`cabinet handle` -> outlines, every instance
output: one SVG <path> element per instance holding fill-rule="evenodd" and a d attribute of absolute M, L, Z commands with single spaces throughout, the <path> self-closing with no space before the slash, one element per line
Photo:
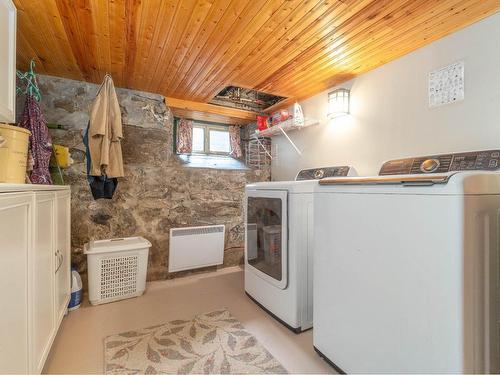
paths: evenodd
<path fill-rule="evenodd" d="M 55 273 L 57 273 L 61 266 L 62 266 L 64 258 L 63 253 L 58 250 L 57 249 L 56 253 L 58 264 Z"/>

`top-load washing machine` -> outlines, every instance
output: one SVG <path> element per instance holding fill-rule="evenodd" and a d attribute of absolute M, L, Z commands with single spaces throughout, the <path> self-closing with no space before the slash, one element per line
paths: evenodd
<path fill-rule="evenodd" d="M 297 333 L 312 327 L 312 267 L 313 251 L 312 247 L 313 227 L 313 189 L 320 178 L 350 176 L 356 174 L 352 168 L 346 166 L 309 169 L 300 171 L 294 181 L 256 183 L 246 186 L 246 202 L 245 281 L 245 292 L 258 304 L 282 323 Z"/>
<path fill-rule="evenodd" d="M 383 165 L 378 176 L 341 179 L 332 178 L 321 180 L 315 192 L 314 325 L 314 347 L 340 370 L 350 373 L 500 373 L 500 275 L 499 271 L 500 213 L 500 150 L 420 157 L 389 161 Z"/>

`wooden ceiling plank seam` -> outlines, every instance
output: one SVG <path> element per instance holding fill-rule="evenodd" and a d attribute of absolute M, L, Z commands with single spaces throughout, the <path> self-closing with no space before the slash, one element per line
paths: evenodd
<path fill-rule="evenodd" d="M 50 18 L 50 25 L 49 29 L 52 33 L 56 47 L 60 52 L 59 57 L 61 58 L 60 62 L 64 65 L 65 75 L 67 75 L 74 79 L 81 79 L 82 77 L 80 70 L 72 53 L 71 47 L 69 44 L 66 33 L 63 26 L 57 6 L 54 0 L 50 0 L 45 3 L 47 5 L 46 12 Z"/>
<path fill-rule="evenodd" d="M 269 39 L 265 42 L 268 44 L 261 47 L 263 51 L 269 51 L 269 53 L 260 53 L 256 62 L 247 69 L 241 79 L 243 81 L 249 81 L 246 77 L 256 76 L 259 77 L 265 77 L 268 71 L 274 72 L 279 69 L 280 64 L 284 65 L 286 61 L 290 60 L 286 53 L 287 49 L 300 50 L 303 46 L 302 38 L 306 41 L 315 40 L 321 36 L 327 29 L 326 34 L 332 32 L 336 27 L 336 17 L 330 15 L 336 11 L 341 11 L 346 9 L 345 5 L 339 1 L 334 1 L 325 9 L 327 2 L 322 1 L 298 20 L 293 24 L 288 27 L 283 26 L 282 34 L 277 36 L 276 40 Z M 257 69 L 256 66 L 261 66 L 265 68 Z M 259 82 L 263 79 L 261 79 L 253 82 Z M 289 21 L 294 20 L 290 17 Z"/>
<path fill-rule="evenodd" d="M 239 85 L 255 87 L 255 82 L 251 82 L 247 80 L 242 79 L 241 74 L 245 74 L 248 69 L 252 69 L 262 57 L 268 54 L 274 54 L 275 51 L 264 51 L 262 44 L 249 47 L 251 51 L 248 56 L 248 58 L 241 59 L 233 70 L 229 71 L 221 81 L 236 81 Z M 304 8 L 295 8 L 290 16 L 283 19 L 273 28 L 271 36 L 267 38 L 263 38 L 263 43 L 265 44 L 274 41 L 279 36 L 284 35 L 275 32 L 275 30 L 281 27 L 286 28 L 290 28 L 282 25 L 287 25 L 288 20 L 293 17 L 293 15 L 299 12 L 301 14 L 307 14 L 307 10 L 311 10 L 306 8 L 304 13 Z M 213 81 L 203 88 L 204 92 L 203 99 L 207 100 L 216 94 L 219 84 Z"/>
<path fill-rule="evenodd" d="M 104 2 L 97 0 L 90 0 L 92 10 L 97 8 L 97 12 L 93 12 L 93 20 L 95 33 L 96 47 L 98 52 L 97 55 L 97 62 L 99 81 L 102 81 L 106 73 L 111 73 L 110 68 L 111 64 L 110 60 L 109 33 L 108 24 L 109 14 L 108 1 Z"/>
<path fill-rule="evenodd" d="M 389 45 L 392 49 L 392 45 L 388 44 L 388 41 L 396 39 L 397 40 L 399 40 L 398 37 L 393 35 L 393 37 L 389 36 L 389 39 L 379 40 L 377 40 L 377 44 L 376 44 L 370 49 L 374 51 L 380 50 L 380 45 L 385 46 Z M 333 71 L 330 70 L 329 72 L 325 72 L 325 76 L 328 76 L 335 80 L 336 75 L 342 74 L 346 75 L 347 71 L 343 71 L 339 70 Z M 300 87 L 299 91 L 303 91 L 306 87 L 311 87 L 318 83 L 316 82 L 305 84 L 301 84 L 301 82 L 299 82 L 298 86 Z M 305 75 L 304 82 L 308 82 L 308 78 L 310 81 L 310 76 Z M 356 65 L 358 65 L 360 60 L 356 60 Z M 305 71 L 309 72 L 309 68 Z M 363 52 L 365 51 L 361 51 L 361 55 Z"/>
<path fill-rule="evenodd" d="M 202 29 L 205 21 L 213 9 L 214 1 L 203 0 L 199 0 L 188 22 L 189 27 L 184 29 L 183 35 L 180 38 L 174 55 L 169 67 L 165 70 L 165 76 L 161 78 L 162 86 L 164 87 L 168 87 L 168 92 L 172 94 L 174 90 L 173 89 L 172 81 L 181 74 L 179 71 L 187 54 L 193 47 L 193 41 Z"/>
<path fill-rule="evenodd" d="M 269 18 L 254 35 L 254 37 L 250 38 L 245 45 L 241 47 L 241 51 L 246 51 L 245 53 L 237 54 L 228 63 L 229 69 L 226 68 L 223 76 L 219 78 L 219 76 L 212 77 L 210 82 L 220 89 L 234 82 L 234 76 L 236 75 L 231 73 L 238 69 L 240 63 L 246 59 L 251 58 L 255 53 L 254 51 L 262 41 L 269 37 L 280 23 L 285 19 L 298 7 L 304 4 L 302 0 L 291 0 L 289 1 L 282 2 L 281 6 L 273 12 Z M 196 92 L 200 91 L 198 87 L 195 87 Z M 188 82 L 188 87 L 192 87 L 192 84 Z M 197 97 L 197 94 L 192 96 Z M 231 75 L 233 77 L 228 79 Z"/>
<path fill-rule="evenodd" d="M 301 7 L 295 7 L 289 17 L 285 18 L 281 24 L 280 23 L 273 33 L 273 38 L 280 34 L 278 30 L 280 28 L 285 29 L 280 33 L 286 33 L 286 30 L 290 30 L 291 27 L 284 26 L 294 22 L 295 17 L 299 17 L 298 15 L 303 13 L 307 13 L 319 3 L 325 3 L 325 0 L 317 0 L 313 1 L 301 2 L 302 9 L 302 13 L 297 10 Z M 266 37 L 262 42 L 256 49 L 255 54 L 265 54 L 263 45 L 271 39 Z M 237 34 L 241 32 L 240 30 L 236 29 L 229 33 L 229 34 L 233 39 L 237 38 Z M 220 57 L 225 55 L 223 54 L 219 54 L 213 57 L 214 61 L 220 61 Z M 203 76 L 200 71 L 200 77 L 199 81 L 203 82 Z M 205 100 L 209 100 L 213 98 L 213 96 L 205 99 Z M 245 11 L 245 16 L 251 12 Z M 231 46 L 229 45 L 225 48 L 226 52 L 229 47 Z M 226 44 L 229 44 L 230 40 L 227 40 Z M 248 53 L 250 51 L 246 51 L 242 54 Z M 192 87 L 189 84 L 185 87 Z M 242 31 L 246 33 L 246 30 Z M 244 51 L 242 48 L 240 51 Z"/>
<path fill-rule="evenodd" d="M 81 30 L 83 28 L 84 32 L 79 34 L 83 34 L 83 42 L 85 46 L 86 53 L 90 56 L 88 59 L 92 74 L 92 82 L 97 83 L 101 82 L 100 78 L 98 52 L 98 39 L 95 18 L 91 8 L 92 6 L 88 0 L 76 2 L 82 6 L 76 6 L 78 24 Z"/>
<path fill-rule="evenodd" d="M 395 53 L 391 55 L 391 58 L 395 56 L 399 57 L 404 55 L 409 52 L 413 51 L 412 46 L 421 41 L 419 45 L 424 45 L 429 41 L 421 39 L 423 35 L 427 38 L 429 38 L 441 31 L 437 29 L 438 25 L 449 20 L 449 13 L 445 11 L 440 14 L 441 15 L 431 17 L 426 21 L 427 27 L 424 33 L 418 25 L 413 28 L 411 33 L 404 39 L 404 41 L 396 37 L 392 38 L 391 42 L 386 42 L 383 49 L 376 47 L 372 48 L 373 53 L 363 59 L 372 62 L 375 55 L 384 54 L 398 46 Z M 357 75 L 364 73 L 380 65 L 380 61 L 376 60 L 373 64 L 369 66 L 369 70 L 365 68 L 354 74 Z M 308 91 L 311 87 L 313 92 L 317 89 L 314 85 L 301 86 L 301 90 Z M 445 32 L 452 32 L 455 28 L 446 24 L 445 26 Z M 484 2 L 475 0 L 475 4 L 480 5 L 484 5 Z M 404 52 L 400 52 L 401 46 L 405 46 Z M 487 9 L 492 8 L 489 4 L 484 6 Z M 358 65 L 360 64 L 359 60 L 356 60 L 354 65 Z M 328 87 L 328 83 L 322 85 Z M 464 17 L 468 17 L 471 15 L 467 15 Z"/>
<path fill-rule="evenodd" d="M 367 42 L 374 43 L 382 42 L 386 38 L 391 38 L 392 31 L 389 25 L 395 25 L 403 21 L 403 26 L 407 28 L 410 27 L 406 20 L 397 17 L 398 13 L 391 13 L 390 22 L 383 19 L 363 30 L 356 30 L 352 35 L 341 30 L 335 35 L 333 40 L 330 41 L 333 52 L 328 51 L 314 55 L 307 55 L 305 59 L 281 76 L 281 82 L 286 81 L 292 72 L 296 74 L 293 81 L 288 86 L 298 84 L 300 75 L 307 75 L 313 67 L 326 70 L 330 67 L 336 67 L 337 63 L 341 63 L 345 57 L 357 51 L 364 51 L 363 47 Z M 418 3 L 418 9 L 423 9 L 423 2 Z M 404 14 L 409 8 L 401 9 L 400 14 Z M 411 2 L 413 8 L 417 2 Z M 336 53 L 336 57 L 332 57 L 332 53 Z M 265 83 L 269 86 L 269 81 Z"/>
<path fill-rule="evenodd" d="M 37 24 L 43 25 L 46 21 L 37 17 L 40 13 L 35 4 L 31 3 L 29 4 L 25 4 L 24 10 L 18 10 L 17 16 L 18 20 L 18 27 L 26 30 L 25 38 L 27 42 L 36 53 L 32 58 L 36 59 L 36 63 L 42 62 L 44 64 L 37 68 L 37 71 L 45 73 L 48 72 L 55 72 L 58 68 L 56 64 L 58 60 L 54 60 L 50 54 L 50 49 L 46 46 L 52 46 L 51 41 L 47 39 L 46 30 L 41 31 L 37 29 Z M 34 46 L 44 45 L 46 47 L 41 51 Z M 56 54 L 56 59 L 59 52 L 57 50 L 53 52 Z M 43 67 L 43 70 L 39 69 Z"/>
<path fill-rule="evenodd" d="M 130 87 L 138 87 L 138 82 L 140 82 L 141 73 L 143 68 L 142 59 L 143 49 L 147 47 L 147 41 L 145 41 L 145 32 L 146 26 L 150 21 L 149 16 L 150 6 L 157 0 L 150 0 L 146 1 L 140 1 L 139 6 L 140 8 L 140 12 L 137 12 L 136 19 L 135 18 L 136 30 L 135 34 L 136 38 L 136 48 L 135 52 L 134 61 L 133 74 L 129 78 L 129 83 Z"/>
<path fill-rule="evenodd" d="M 248 61 L 253 61 L 259 54 L 264 53 L 261 46 L 268 40 L 276 37 L 278 29 L 297 13 L 306 13 L 316 3 L 312 1 L 302 2 L 291 1 L 282 3 L 282 6 L 275 11 L 271 16 L 268 22 L 262 25 L 253 38 L 249 39 L 241 49 L 242 52 L 232 57 L 227 65 L 229 68 L 220 71 L 222 75 L 208 77 L 203 81 L 201 81 L 202 85 L 198 85 L 194 90 L 191 90 L 191 94 L 196 97 L 201 96 L 204 101 L 212 99 L 220 90 L 227 86 L 227 82 L 236 85 L 242 86 L 240 82 L 234 78 L 238 73 L 242 71 L 242 63 Z M 211 91 L 209 96 L 206 94 L 208 85 L 216 88 Z M 253 85 L 247 85 L 247 87 L 253 87 Z M 232 76 L 232 79 L 226 77 Z"/>
<path fill-rule="evenodd" d="M 31 60 L 36 54 L 31 47 L 22 34 L 23 33 L 17 32 L 17 46 L 16 61 L 17 69 L 22 71 L 26 71 L 29 69 L 29 65 Z M 40 72 L 44 72 L 45 68 L 43 67 L 43 63 L 36 58 L 35 59 L 36 65 L 35 69 Z"/>
<path fill-rule="evenodd" d="M 111 69 L 111 41 L 109 37 L 109 2 L 107 1 L 104 3 L 106 4 L 104 8 L 106 10 L 101 14 L 99 22 L 104 29 L 101 35 L 101 42 L 104 65 L 105 69 L 105 73 L 109 73 L 113 76 Z M 100 0 L 93 0 L 98 1 Z"/>
<path fill-rule="evenodd" d="M 115 0 L 109 3 L 109 26 L 110 40 L 114 42 L 110 46 L 110 73 L 114 80 L 115 85 L 122 87 L 124 84 L 124 76 L 123 78 L 125 55 L 125 5 L 124 0 Z"/>
<path fill-rule="evenodd" d="M 192 95 L 196 88 L 203 84 L 203 80 L 209 80 L 209 77 L 215 77 L 222 73 L 230 61 L 241 51 L 243 46 L 248 42 L 248 40 L 256 36 L 258 31 L 271 17 L 277 9 L 279 9 L 285 0 L 278 1 L 272 0 L 268 0 L 262 8 L 260 13 L 249 20 L 250 27 L 245 32 L 238 35 L 239 39 L 227 52 L 223 57 L 206 68 L 202 72 L 203 77 L 200 76 L 197 82 L 190 83 L 184 85 L 183 90 L 179 92 L 179 95 L 184 96 Z"/>
<path fill-rule="evenodd" d="M 106 72 L 112 75 L 111 66 L 112 66 L 111 53 L 111 46 L 110 31 L 109 18 L 110 20 L 109 13 L 110 13 L 109 2 L 106 2 L 106 15 L 105 19 L 101 21 L 103 24 L 105 28 L 105 32 L 104 36 L 105 40 L 104 52 L 106 55 Z"/>
<path fill-rule="evenodd" d="M 331 66 L 336 64 L 338 62 L 344 64 L 347 56 L 342 56 L 342 59 L 339 58 L 331 59 L 327 56 L 322 58 L 323 59 L 308 67 L 303 69 L 303 75 L 296 75 L 294 82 L 296 85 L 300 86 L 302 82 L 305 82 L 309 80 L 311 75 L 310 71 L 314 70 L 316 79 L 320 79 L 323 75 L 330 76 L 334 74 L 331 70 Z M 388 39 L 377 38 L 376 43 L 367 49 L 363 49 L 357 54 L 353 55 L 360 58 L 360 59 L 370 51 L 379 51 L 381 46 L 392 46 L 391 41 L 394 41 L 394 44 L 398 44 L 400 40 L 399 34 L 394 36 L 387 32 Z M 410 26 L 413 25 L 403 19 L 399 22 L 405 27 L 404 32 L 409 32 Z M 456 2 L 456 0 L 452 0 L 447 3 L 443 10 L 440 14 L 445 16 L 450 3 Z M 415 17 L 415 19 L 419 19 L 420 22 L 425 22 L 425 12 Z M 419 27 L 417 24 L 415 32 L 419 32 Z M 360 64 L 361 60 L 356 60 L 356 65 Z"/>
<path fill-rule="evenodd" d="M 24 31 L 20 29 L 17 34 L 17 57 L 24 56 L 24 58 L 21 63 L 17 62 L 17 69 L 24 71 L 28 71 L 30 62 L 33 59 L 36 65 L 35 68 L 36 72 L 46 74 L 47 70 L 42 60 L 39 59 L 37 52 L 33 48 L 26 37 L 24 35 Z"/>
<path fill-rule="evenodd" d="M 177 11 L 173 22 L 173 26 L 169 40 L 169 46 L 164 49 L 165 57 L 164 61 L 159 65 L 159 69 L 155 71 L 154 79 L 151 83 L 150 89 L 154 92 L 160 92 L 165 95 L 166 93 L 161 90 L 163 77 L 165 76 L 176 54 L 177 48 L 186 29 L 190 27 L 187 21 L 191 16 L 196 6 L 200 0 L 189 0 L 191 1 L 181 0 L 177 7 Z"/>
<path fill-rule="evenodd" d="M 225 29 L 219 28 L 215 30 L 218 32 L 216 36 L 214 36 L 215 40 L 207 44 L 215 46 L 216 47 L 207 49 L 205 53 L 202 58 L 197 60 L 192 68 L 193 74 L 189 80 L 185 80 L 184 87 L 188 88 L 196 85 L 196 81 L 204 79 L 200 75 L 203 70 L 206 69 L 207 65 L 212 63 L 212 58 L 219 48 L 222 48 L 223 43 L 230 35 L 239 22 L 239 18 L 244 18 L 246 15 L 248 7 L 252 7 L 252 4 L 247 1 L 241 11 L 233 10 L 234 17 L 227 17 L 229 18 L 228 22 L 221 21 L 221 23 L 225 23 Z"/>
<path fill-rule="evenodd" d="M 218 3 L 213 6 L 210 13 L 205 20 L 191 47 L 186 54 L 184 60 L 179 68 L 175 77 L 171 84 L 173 88 L 177 87 L 179 81 L 184 79 L 195 60 L 213 31 L 220 19 L 223 15 L 225 10 L 231 2 L 233 0 L 218 0 Z M 164 88 L 167 85 L 163 84 Z M 175 92 L 175 89 L 170 90 Z"/>
<path fill-rule="evenodd" d="M 153 37 L 151 56 L 145 69 L 145 75 L 141 83 L 141 89 L 145 91 L 151 91 L 150 83 L 152 82 L 157 66 L 159 65 L 164 52 L 165 46 L 169 37 L 177 7 L 177 0 L 162 0 L 158 18 L 160 23 L 156 25 Z"/>
<path fill-rule="evenodd" d="M 321 91 L 327 90 L 329 88 L 335 86 L 328 82 L 321 87 L 317 86 L 304 92 L 302 99 L 308 98 L 316 93 L 318 89 Z M 436 37 L 438 38 L 446 36 L 455 31 L 455 28 L 438 31 L 432 31 L 432 37 Z M 391 57 L 394 58 L 398 58 L 403 56 L 415 50 L 414 48 L 415 44 L 412 44 L 406 49 L 398 52 Z M 372 65 L 367 67 L 361 71 L 358 75 L 363 74 L 375 68 L 380 66 L 380 60 Z M 493 13 L 490 9 L 481 13 L 478 17 L 482 18 L 485 16 L 493 14 Z M 420 36 L 420 40 L 421 46 L 427 45 L 428 41 Z M 339 81 L 334 85 L 339 85 L 345 81 Z M 301 100 L 300 98 L 297 100 Z"/>
<path fill-rule="evenodd" d="M 158 57 L 155 63 L 152 63 L 150 69 L 148 69 L 149 74 L 148 74 L 144 83 L 150 92 L 155 92 L 152 86 L 156 80 L 158 70 L 162 68 L 160 67 L 167 62 L 164 60 L 168 59 L 170 51 L 170 45 L 172 42 L 173 35 L 175 31 L 177 20 L 179 16 L 182 2 L 182 0 L 173 0 L 167 2 L 167 11 L 169 12 L 166 14 L 171 16 L 167 23 L 166 18 L 161 21 L 161 28 L 166 27 L 165 31 L 161 34 L 158 35 L 157 53 L 154 54 L 155 57 Z"/>
<path fill-rule="evenodd" d="M 347 45 L 352 45 L 352 49 L 357 50 L 361 49 L 363 45 L 367 43 L 370 39 L 365 37 L 369 33 L 381 32 L 378 37 L 391 32 L 388 28 L 388 24 L 385 17 L 392 14 L 390 22 L 394 23 L 398 20 L 397 13 L 392 12 L 392 8 L 389 13 L 385 13 L 374 22 L 367 23 L 365 28 L 361 30 L 353 30 L 354 36 L 339 29 L 332 35 L 333 39 L 330 39 L 331 49 L 337 49 L 342 51 L 342 55 L 346 55 L 348 51 L 351 52 L 351 50 L 346 48 Z M 301 62 L 297 59 L 293 72 L 300 71 L 307 71 L 315 64 L 321 65 L 324 69 L 324 64 L 329 63 L 331 65 L 338 60 L 331 57 L 332 52 L 326 51 L 322 48 L 317 51 L 324 51 L 319 56 L 313 55 L 307 55 Z M 269 84 L 273 82 L 269 80 L 259 84 L 256 87 L 270 89 Z M 410 0 L 406 3 L 411 4 L 415 7 L 421 7 L 424 2 L 415 2 Z M 290 76 L 289 72 L 286 72 L 279 77 L 285 82 Z M 296 84 L 297 77 L 295 76 L 291 84 Z M 407 9 L 401 9 L 401 13 L 405 13 Z M 306 65 L 299 65 L 299 62 Z M 283 72 L 286 69 L 282 68 Z"/>
<path fill-rule="evenodd" d="M 272 81 L 274 77 L 280 76 L 288 67 L 297 65 L 302 60 L 307 59 L 302 56 L 312 49 L 317 50 L 320 43 L 324 46 L 319 49 L 329 48 L 327 43 L 321 43 L 326 40 L 332 40 L 333 36 L 338 33 L 342 33 L 347 35 L 351 30 L 358 26 L 353 22 L 349 23 L 348 20 L 353 19 L 352 15 L 353 13 L 351 7 L 336 15 L 332 21 L 336 26 L 332 28 L 328 25 L 317 33 L 310 35 L 306 40 L 307 34 L 301 35 L 301 39 L 296 47 L 291 47 L 287 54 L 284 50 L 282 56 L 270 56 L 269 60 L 261 65 L 265 67 L 261 72 L 247 71 L 243 79 L 254 82 L 258 82 L 256 87 L 260 87 L 263 82 Z M 382 8 L 381 4 L 389 4 L 393 9 L 398 7 L 395 2 L 386 0 L 369 3 L 365 3 L 365 6 L 358 12 L 353 14 L 360 14 L 367 13 L 369 17 L 368 21 L 363 23 L 363 27 L 368 28 L 371 24 L 375 23 L 377 18 L 381 18 L 376 12 L 374 15 L 374 10 L 371 6 L 376 3 L 378 9 Z M 273 67 L 272 71 L 269 67 Z"/>
<path fill-rule="evenodd" d="M 160 90 L 161 84 L 161 77 L 163 77 L 175 53 L 175 49 L 178 44 L 180 36 L 183 34 L 183 30 L 187 27 L 185 20 L 188 19 L 194 8 L 197 2 L 196 0 L 179 0 L 176 7 L 175 12 L 169 32 L 168 36 L 165 42 L 165 47 L 163 48 L 161 57 L 156 67 L 151 79 L 148 83 L 149 91 L 154 92 L 160 92 L 166 94 Z"/>
<path fill-rule="evenodd" d="M 269 20 L 276 10 L 280 8 L 285 1 L 286 0 L 267 0 L 258 14 L 254 15 L 248 22 L 249 25 L 245 32 L 239 34 L 236 41 L 225 53 L 218 61 L 213 61 L 213 63 L 205 66 L 200 72 L 200 75 L 197 81 L 189 84 L 184 84 L 183 87 L 178 87 L 179 91 L 178 91 L 181 96 L 193 96 L 193 92 L 206 81 L 221 74 L 236 55 L 241 54 L 243 47 L 247 43 L 249 39 L 256 37 L 258 30 Z"/>
<path fill-rule="evenodd" d="M 400 57 L 416 49 L 410 49 L 415 45 L 423 46 L 430 42 L 429 40 L 434 41 L 448 35 L 456 30 L 456 28 L 448 24 L 448 17 L 443 16 L 439 18 L 439 20 L 437 24 L 430 25 L 420 33 L 416 32 L 413 34 L 417 37 L 406 41 L 407 44 L 401 43 L 404 48 L 403 53 L 397 50 L 389 57 L 394 58 Z M 476 0 L 474 10 L 470 13 L 465 14 L 466 9 L 458 10 L 453 17 L 456 17 L 455 20 L 459 20 L 462 25 L 469 25 L 479 20 L 500 10 L 500 3 L 496 2 L 497 8 L 493 10 L 486 0 Z M 381 51 L 375 51 L 374 59 L 378 60 L 376 66 L 385 63 L 387 59 L 382 55 L 380 59 L 375 56 L 381 55 Z M 365 71 L 373 69 L 375 64 L 365 66 Z M 472 15 L 475 19 L 470 19 Z"/>
<path fill-rule="evenodd" d="M 242 17 L 240 22 L 234 22 L 230 28 L 209 57 L 205 59 L 205 61 L 201 66 L 197 73 L 191 80 L 191 82 L 198 82 L 203 80 L 205 76 L 205 72 L 210 69 L 212 65 L 226 56 L 229 48 L 233 45 L 240 34 L 247 32 L 248 23 L 267 1 L 268 0 L 253 0 L 248 3 L 242 13 L 246 16 Z M 190 84 L 183 78 L 173 89 L 173 95 L 184 95 L 180 92 L 186 92 L 185 88 L 189 88 Z M 175 91 L 180 85 L 182 90 Z M 187 75 L 185 78 L 189 78 Z"/>
<path fill-rule="evenodd" d="M 195 40 L 195 42 L 186 55 L 186 57 L 179 68 L 178 73 L 171 82 L 167 83 L 170 93 L 175 96 L 180 85 L 183 84 L 188 76 L 189 71 L 198 57 L 205 51 L 204 46 L 210 38 L 214 30 L 224 15 L 225 11 L 230 5 L 232 0 L 224 0 L 214 6 L 211 12 L 207 17 L 205 21 L 206 25 L 203 25 L 200 30 L 201 31 Z"/>
<path fill-rule="evenodd" d="M 127 0 L 125 4 L 125 20 L 126 32 L 125 37 L 126 43 L 125 54 L 124 77 L 124 87 L 129 88 L 133 87 L 131 84 L 136 66 L 135 64 L 137 55 L 138 35 L 142 11 L 141 0 Z"/>
<path fill-rule="evenodd" d="M 72 65 L 72 69 L 79 73 L 77 76 L 82 77 L 81 73 L 75 57 L 72 52 L 71 45 L 67 37 L 66 31 L 61 20 L 59 24 L 61 27 L 59 39 L 57 38 L 53 28 L 54 22 L 51 20 L 45 20 L 39 27 L 44 31 L 42 33 L 45 43 L 42 48 L 52 52 L 58 52 L 53 56 L 48 57 L 51 59 L 56 59 L 58 63 L 63 62 L 64 66 Z M 54 9 L 53 10 L 54 16 L 60 17 L 58 6 L 54 1 L 48 1 L 48 4 L 52 4 Z M 67 48 L 63 50 L 57 47 L 58 40 L 64 40 Z M 35 8 L 44 16 L 48 14 L 47 10 L 41 7 Z M 58 67 L 53 72 L 53 74 L 63 74 Z M 52 67 L 48 67 L 52 71 Z M 73 78 L 77 78 L 74 75 Z"/>
<path fill-rule="evenodd" d="M 189 69 L 186 75 L 188 76 L 191 74 L 196 74 L 200 61 L 205 61 L 206 57 L 212 49 L 210 48 L 215 48 L 217 45 L 216 38 L 219 37 L 225 33 L 225 27 L 229 27 L 226 24 L 226 20 L 229 15 L 237 16 L 236 9 L 240 4 L 237 2 L 241 0 L 233 0 L 225 10 L 221 18 L 217 24 L 218 27 L 215 27 L 212 31 L 209 37 L 203 46 L 195 59 Z M 172 93 L 170 88 L 167 88 L 165 94 L 169 97 Z M 230 21 L 234 23 L 235 19 L 230 17 Z M 247 4 L 249 0 L 242 0 Z M 163 85 L 163 80 L 162 79 L 160 85 Z M 162 86 L 157 86 L 158 90 Z"/>
<path fill-rule="evenodd" d="M 273 75 L 269 76 L 263 81 L 259 81 L 258 87 L 262 87 L 261 82 L 270 81 L 282 75 L 291 67 L 297 66 L 301 60 L 307 61 L 312 58 L 318 53 L 328 49 L 337 34 L 346 35 L 360 27 L 364 29 L 369 27 L 379 19 L 382 18 L 380 14 L 384 11 L 388 11 L 392 8 L 398 7 L 398 4 L 393 1 L 384 0 L 382 1 L 374 1 L 364 4 L 365 6 L 357 12 L 352 13 L 348 11 L 338 16 L 343 19 L 337 27 L 322 38 L 312 38 L 301 53 L 289 55 L 287 64 L 282 64 L 278 70 Z M 257 80 L 258 77 L 253 76 L 249 76 L 248 79 Z M 300 48 L 294 51 L 299 52 Z"/>
<path fill-rule="evenodd" d="M 90 53 L 87 50 L 87 46 L 83 39 L 87 30 L 83 34 L 79 24 L 76 8 L 76 6 L 71 6 L 66 0 L 57 0 L 56 3 L 64 28 L 72 53 L 82 75 L 85 80 L 90 82 L 94 82 L 94 73 L 91 68 L 91 61 L 89 62 Z"/>
<path fill-rule="evenodd" d="M 17 19 L 18 27 L 23 29 L 27 31 L 25 39 L 28 45 L 30 45 L 32 50 L 36 50 L 35 49 L 34 45 L 38 45 L 46 43 L 45 39 L 43 34 L 36 31 L 36 18 L 33 11 L 33 4 L 27 4 L 22 10 L 18 9 L 17 14 Z M 36 66 L 38 67 L 34 68 L 39 72 L 44 72 L 50 70 L 50 66 L 54 70 L 53 61 L 48 60 L 48 55 L 37 53 L 31 57 L 35 59 Z M 24 70 L 28 69 L 30 66 L 26 66 Z M 37 65 L 41 62 L 40 66 Z"/>
<path fill-rule="evenodd" d="M 328 61 L 328 56 L 323 62 L 319 61 L 317 64 L 331 65 L 329 66 L 320 67 L 321 75 L 319 70 L 315 76 L 316 81 L 319 82 L 323 79 L 328 79 L 336 74 L 345 73 L 345 69 L 347 69 L 345 62 L 345 55 L 331 60 L 334 62 Z M 391 33 L 387 33 L 387 38 L 381 38 L 375 39 L 375 43 L 363 50 L 360 50 L 358 54 L 354 54 L 355 56 L 359 56 L 360 59 L 364 59 L 369 51 L 376 51 L 382 48 L 387 47 L 392 48 L 391 41 L 395 39 Z M 302 75 L 294 80 L 294 84 L 302 90 L 306 87 L 303 85 L 310 85 L 310 70 L 314 68 L 312 66 L 303 70 Z M 399 43 L 400 38 L 396 36 L 396 43 Z M 343 65 L 339 68 L 336 64 L 337 62 Z M 356 65 L 360 64 L 362 60 L 357 60 Z"/>
<path fill-rule="evenodd" d="M 166 2 L 155 0 L 154 7 L 150 5 L 147 12 L 143 16 L 146 20 L 146 26 L 144 26 L 144 30 L 141 34 L 143 37 L 138 38 L 141 39 L 139 55 L 140 62 L 138 65 L 139 71 L 134 76 L 134 87 L 139 87 L 143 90 L 146 89 L 142 84 L 146 76 L 146 72 L 149 58 L 153 48 L 152 47 L 155 36 L 155 32 L 160 15 L 162 14 Z M 151 0 L 148 4 L 153 4 Z"/>
<path fill-rule="evenodd" d="M 234 81 L 239 74 L 243 74 L 249 69 L 253 69 L 254 66 L 258 65 L 257 61 L 262 58 L 260 57 L 269 54 L 274 54 L 274 52 L 269 52 L 263 53 L 259 52 L 259 46 L 257 46 L 257 51 L 254 49 L 251 53 L 250 58 L 240 61 L 236 69 L 229 73 L 231 75 L 223 79 L 231 81 Z M 211 84 L 205 90 L 205 98 L 213 96 L 216 92 L 217 85 Z M 240 76 L 238 79 L 238 84 L 248 86 L 255 88 L 255 83 L 244 79 Z M 279 95 L 281 93 L 274 93 Z M 373 1 L 369 0 L 367 1 Z M 264 67 L 261 68 L 264 69 Z"/>

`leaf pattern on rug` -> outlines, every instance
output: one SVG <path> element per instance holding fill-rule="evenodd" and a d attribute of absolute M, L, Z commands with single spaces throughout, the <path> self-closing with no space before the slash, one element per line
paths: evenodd
<path fill-rule="evenodd" d="M 262 346 L 252 334 L 245 330 L 244 326 L 227 311 L 223 309 L 196 316 L 193 320 L 174 320 L 165 324 L 110 336 L 105 339 L 105 348 L 106 374 L 144 373 L 149 374 L 256 374 L 286 374 L 287 372 L 279 362 Z"/>

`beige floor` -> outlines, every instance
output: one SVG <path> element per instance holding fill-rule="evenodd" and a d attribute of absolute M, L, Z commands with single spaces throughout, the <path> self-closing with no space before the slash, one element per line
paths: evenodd
<path fill-rule="evenodd" d="M 225 307 L 253 333 L 257 338 L 283 365 L 290 373 L 335 373 L 312 349 L 312 330 L 296 335 L 277 322 L 250 300 L 244 293 L 242 269 L 233 268 L 212 273 L 168 281 L 149 283 L 145 294 L 141 297 L 99 306 L 84 306 L 70 314 L 64 319 L 45 366 L 44 373 L 101 373 L 103 369 L 103 341 L 104 337 L 136 328 L 141 328 L 166 322 L 175 319 L 187 319 L 199 313 L 208 312 L 218 308 Z"/>

